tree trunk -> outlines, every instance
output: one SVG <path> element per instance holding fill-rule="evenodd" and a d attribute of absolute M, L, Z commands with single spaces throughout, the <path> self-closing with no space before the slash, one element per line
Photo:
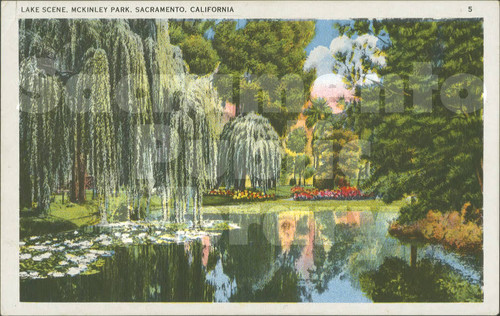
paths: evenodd
<path fill-rule="evenodd" d="M 411 245 L 411 254 L 410 263 L 411 267 L 416 267 L 417 257 L 417 246 L 415 245 Z"/>
<path fill-rule="evenodd" d="M 76 141 L 73 160 L 72 175 L 71 191 L 70 198 L 72 202 L 77 203 L 85 203 L 85 176 L 86 166 L 85 155 L 83 151 L 81 124 L 82 117 L 78 117 L 76 124 Z"/>
<path fill-rule="evenodd" d="M 197 192 L 196 196 L 197 202 L 197 224 L 200 229 L 202 228 L 202 219 L 203 221 L 202 212 L 202 197 L 203 197 L 201 192 Z"/>
<path fill-rule="evenodd" d="M 246 173 L 244 172 L 241 177 L 243 178 L 239 179 L 236 179 L 235 184 L 236 182 L 235 188 L 239 190 L 243 190 L 245 189 L 246 179 Z"/>
<path fill-rule="evenodd" d="M 313 164 L 316 171 L 313 175 L 313 180 L 312 178 L 313 185 L 313 187 L 316 181 L 317 164 L 317 156 L 315 155 L 313 155 Z"/>
<path fill-rule="evenodd" d="M 138 220 L 140 215 L 140 210 L 141 194 L 139 193 L 137 193 L 136 197 L 137 203 L 134 209 L 134 216 L 135 220 Z"/>
<path fill-rule="evenodd" d="M 106 193 L 104 193 L 103 204 L 103 205 L 101 208 L 101 217 L 100 224 L 104 225 L 108 223 L 107 219 L 108 201 L 108 197 Z"/>
<path fill-rule="evenodd" d="M 358 169 L 357 179 L 357 183 L 356 186 L 359 190 L 359 184 L 362 170 L 364 169 L 364 164 L 363 167 Z"/>
<path fill-rule="evenodd" d="M 162 200 L 161 204 L 163 217 L 163 221 L 167 221 L 168 211 L 167 213 L 167 208 L 166 189 L 164 188 L 161 195 Z"/>
<path fill-rule="evenodd" d="M 84 155 L 78 151 L 74 160 L 72 171 L 72 182 L 71 193 L 70 198 L 73 203 L 85 203 L 85 173 L 86 169 Z"/>
<path fill-rule="evenodd" d="M 198 221 L 198 195 L 195 189 L 195 191 L 193 194 L 193 206 L 192 210 L 193 218 L 193 228 L 199 228 Z"/>
<path fill-rule="evenodd" d="M 478 168 L 476 168 L 476 174 L 478 182 L 480 186 L 481 192 L 483 192 L 483 187 L 482 174 L 482 159 L 481 161 L 481 169 Z M 480 171 L 481 170 L 481 173 Z"/>
<path fill-rule="evenodd" d="M 295 185 L 297 185 L 296 174 L 296 167 L 295 156 L 293 159 L 293 177 Z"/>
<path fill-rule="evenodd" d="M 150 213 L 150 208 L 151 198 L 151 194 L 148 193 L 147 202 L 146 211 L 146 215 L 147 217 Z"/>
<path fill-rule="evenodd" d="M 86 160 L 84 155 L 82 152 L 80 159 L 79 170 L 79 174 L 80 182 L 79 180 L 78 202 L 81 204 L 85 202 L 86 198 L 85 178 L 86 172 Z"/>
<path fill-rule="evenodd" d="M 130 213 L 131 206 L 130 205 L 130 192 L 128 192 L 127 195 L 127 205 L 126 203 L 127 209 L 127 221 L 130 221 L 131 218 Z"/>

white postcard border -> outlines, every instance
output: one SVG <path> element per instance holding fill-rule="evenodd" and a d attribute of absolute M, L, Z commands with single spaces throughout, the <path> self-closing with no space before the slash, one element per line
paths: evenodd
<path fill-rule="evenodd" d="M 20 13 L 20 7 L 32 5 L 45 6 L 76 6 L 84 2 L 27 2 L 6 1 L 1 3 L 2 60 L 1 93 L 1 274 L 1 315 L 66 314 L 80 315 L 111 314 L 133 315 L 139 314 L 338 314 L 497 314 L 499 299 L 499 143 L 499 30 L 498 2 L 494 1 L 430 1 L 414 2 L 392 1 L 316 2 L 294 1 L 168 2 L 85 2 L 87 6 L 140 6 L 182 5 L 187 7 L 215 5 L 234 7 L 234 13 L 209 14 L 188 12 L 184 14 L 104 14 L 46 14 Z M 484 303 L 396 303 L 392 304 L 312 303 L 263 304 L 259 303 L 48 303 L 19 303 L 19 203 L 18 199 L 19 173 L 18 97 L 19 93 L 18 76 L 18 18 L 98 18 L 102 17 L 119 18 L 263 18 L 318 19 L 381 18 L 465 18 L 484 17 L 484 78 L 486 94 L 484 112 L 484 287 Z M 473 7 L 472 12 L 468 12 L 469 5 Z"/>

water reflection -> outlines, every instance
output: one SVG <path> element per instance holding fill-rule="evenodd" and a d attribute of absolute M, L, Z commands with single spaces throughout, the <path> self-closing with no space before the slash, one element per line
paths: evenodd
<path fill-rule="evenodd" d="M 381 266 L 374 270 L 363 272 L 360 277 L 360 283 L 363 290 L 373 301 L 380 302 L 481 302 L 483 297 L 481 286 L 478 284 L 471 284 L 450 267 L 441 263 L 426 259 L 421 260 L 418 264 L 412 262 L 412 265 L 408 265 L 403 259 L 391 257 L 385 259 Z"/>
<path fill-rule="evenodd" d="M 242 229 L 225 231 L 218 237 L 207 237 L 184 244 L 139 245 L 117 248 L 113 257 L 107 259 L 99 274 L 51 279 L 21 281 L 21 301 L 111 301 L 244 302 L 348 302 L 393 301 L 465 301 L 481 299 L 482 263 L 480 258 L 463 256 L 447 252 L 438 246 L 420 245 L 414 248 L 415 265 L 411 267 L 411 245 L 403 244 L 387 235 L 388 223 L 398 214 L 383 212 L 346 212 L 328 211 L 318 212 L 290 210 L 267 214 L 234 214 L 221 216 L 206 215 L 206 219 L 223 219 L 238 224 Z"/>

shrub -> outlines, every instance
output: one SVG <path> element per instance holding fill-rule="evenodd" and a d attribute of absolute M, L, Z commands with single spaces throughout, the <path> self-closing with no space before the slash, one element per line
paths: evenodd
<path fill-rule="evenodd" d="M 449 248 L 465 252 L 481 251 L 482 247 L 483 234 L 482 227 L 482 212 L 479 208 L 473 211 L 467 212 L 468 204 L 466 203 L 460 212 L 454 211 L 443 213 L 432 210 L 428 211 L 425 217 L 408 224 L 401 223 L 399 219 L 391 224 L 389 230 L 390 234 L 398 237 L 415 238 L 422 238 L 432 242 L 440 243 Z M 467 220 L 467 214 L 474 214 L 476 220 Z"/>

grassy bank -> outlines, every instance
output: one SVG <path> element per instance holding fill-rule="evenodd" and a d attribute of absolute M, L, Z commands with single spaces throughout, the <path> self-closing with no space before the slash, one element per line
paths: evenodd
<path fill-rule="evenodd" d="M 35 212 L 27 210 L 21 212 L 20 221 L 20 238 L 23 238 L 27 236 L 48 234 L 49 233 L 56 233 L 64 231 L 76 229 L 80 227 L 97 224 L 99 221 L 99 215 L 97 206 L 92 203 L 87 203 L 82 205 L 74 204 L 58 205 L 54 203 L 50 211 L 48 216 L 40 217 Z"/>
<path fill-rule="evenodd" d="M 296 201 L 290 200 L 290 186 L 281 186 L 267 193 L 276 193 L 276 200 L 258 201 L 235 200 L 227 196 L 203 196 L 203 213 L 259 213 L 289 211 L 324 211 L 328 210 L 347 211 L 397 211 L 404 203 L 400 201 L 387 205 L 380 201 L 375 200 L 353 201 L 337 201 L 333 200 L 313 201 Z M 92 193 L 89 189 L 86 202 L 82 204 L 71 203 L 66 196 L 63 204 L 62 195 L 54 195 L 48 216 L 42 217 L 30 209 L 23 209 L 20 214 L 20 237 L 23 238 L 28 236 L 48 234 L 71 230 L 90 225 L 96 225 L 99 221 L 99 209 L 98 200 L 92 198 Z M 110 199 L 108 218 L 109 222 L 126 220 L 126 194 L 121 194 Z M 156 209 L 161 208 L 161 199 L 157 196 L 152 196 L 150 209 Z M 141 198 L 141 209 L 146 210 L 146 198 Z"/>
<path fill-rule="evenodd" d="M 223 213 L 263 213 L 289 211 L 310 211 L 314 212 L 321 211 L 374 211 L 397 212 L 404 203 L 403 201 L 398 201 L 391 204 L 386 204 L 379 200 L 348 201 L 332 200 L 306 201 L 296 201 L 285 199 L 274 200 L 233 205 L 205 206 L 204 207 L 202 212 L 212 214 Z"/>

